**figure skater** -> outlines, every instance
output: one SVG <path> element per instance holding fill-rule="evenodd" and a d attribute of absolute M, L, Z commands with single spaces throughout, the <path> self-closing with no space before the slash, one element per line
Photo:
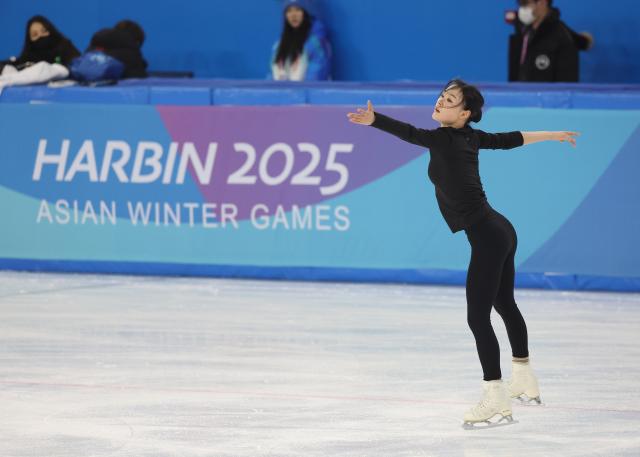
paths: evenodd
<path fill-rule="evenodd" d="M 489 205 L 480 180 L 478 155 L 479 149 L 509 149 L 541 141 L 569 142 L 575 148 L 577 132 L 557 131 L 515 132 L 491 134 L 470 127 L 468 123 L 481 121 L 484 100 L 478 89 L 456 78 L 447 84 L 437 100 L 431 117 L 441 124 L 439 128 L 431 130 L 417 128 L 374 111 L 372 103 L 368 102 L 367 108 L 347 115 L 351 122 L 374 127 L 394 135 L 407 142 L 428 148 L 430 152 L 428 175 L 434 186 L 439 209 L 452 232 L 464 230 L 471 246 L 471 255 L 466 282 L 467 322 L 474 336 L 484 378 L 482 400 L 464 415 L 464 426 L 468 428 L 478 425 L 505 425 L 513 422 L 510 397 L 540 404 L 540 393 L 537 379 L 529 363 L 528 340 L 526 325 L 514 299 L 515 257 L 517 242 L 516 232 L 509 220 Z M 505 323 L 513 357 L 512 379 L 505 385 L 502 380 L 498 342 L 490 321 L 490 314 L 494 307 Z"/>

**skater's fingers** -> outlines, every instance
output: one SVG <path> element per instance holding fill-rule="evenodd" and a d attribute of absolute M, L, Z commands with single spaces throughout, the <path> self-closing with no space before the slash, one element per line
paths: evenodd
<path fill-rule="evenodd" d="M 571 144 L 574 148 L 576 145 L 576 140 L 574 136 L 569 135 L 569 132 L 563 132 L 563 134 L 560 138 L 559 141 L 562 142 L 567 142 Z"/>
<path fill-rule="evenodd" d="M 369 100 L 368 99 L 367 105 L 367 109 L 369 112 L 373 112 L 373 106 L 371 101 Z"/>

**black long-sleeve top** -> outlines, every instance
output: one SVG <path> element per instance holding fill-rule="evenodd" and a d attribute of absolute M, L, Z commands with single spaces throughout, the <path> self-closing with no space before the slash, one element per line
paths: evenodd
<path fill-rule="evenodd" d="M 428 148 L 430 152 L 430 159 L 428 169 L 428 176 L 435 186 L 436 198 L 441 212 L 452 233 L 471 227 L 491 211 L 480 179 L 478 153 L 480 149 L 509 149 L 521 146 L 525 143 L 520 131 L 492 134 L 466 126 L 462 128 L 442 127 L 432 130 L 420 129 L 376 112 L 373 127 L 392 134 L 407 142 Z"/>
<path fill-rule="evenodd" d="M 47 41 L 49 46 L 42 48 L 36 48 L 31 42 L 21 54 L 15 62 L 9 62 L 19 69 L 23 69 L 26 63 L 37 63 L 43 61 L 51 63 L 59 63 L 67 67 L 71 65 L 72 60 L 80 56 L 80 53 L 70 40 L 61 36 L 51 35 L 51 39 Z"/>

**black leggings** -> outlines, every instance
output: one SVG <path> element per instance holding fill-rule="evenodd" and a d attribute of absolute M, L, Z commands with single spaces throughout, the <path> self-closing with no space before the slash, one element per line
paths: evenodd
<path fill-rule="evenodd" d="M 501 214 L 493 210 L 488 216 L 465 231 L 471 247 L 471 258 L 466 281 L 467 315 L 468 324 L 475 338 L 478 353 L 483 371 L 485 381 L 501 379 L 499 345 L 490 320 L 491 311 L 493 306 L 504 321 L 514 357 L 528 357 L 527 327 L 514 299 L 514 285 L 515 271 L 514 260 L 517 244 L 517 238 L 515 230 L 509 221 Z"/>

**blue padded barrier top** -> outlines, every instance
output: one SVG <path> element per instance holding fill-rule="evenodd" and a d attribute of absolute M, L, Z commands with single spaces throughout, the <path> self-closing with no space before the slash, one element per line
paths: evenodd
<path fill-rule="evenodd" d="M 256 88 L 250 87 L 223 87 L 213 89 L 212 98 L 212 104 L 217 105 L 292 105 L 307 104 L 307 99 L 306 89 L 301 88 L 281 87 L 283 88 L 273 87 Z"/>
<path fill-rule="evenodd" d="M 402 89 L 398 88 L 392 89 L 351 89 L 311 88 L 307 90 L 308 103 L 318 105 L 357 105 L 364 104 L 369 99 L 374 100 L 376 104 L 383 105 L 432 105 L 439 95 L 440 91 L 432 89 L 419 90 L 413 89 Z"/>
<path fill-rule="evenodd" d="M 150 86 L 149 91 L 149 98 L 148 103 L 154 105 L 177 105 L 206 106 L 211 104 L 211 90 L 207 87 L 195 87 L 167 86 Z"/>
<path fill-rule="evenodd" d="M 631 92 L 627 91 L 618 93 L 604 92 L 578 92 L 573 94 L 572 103 L 572 108 L 582 108 L 587 109 L 597 107 L 601 107 L 611 109 L 639 109 L 640 105 L 640 91 L 636 92 Z"/>
<path fill-rule="evenodd" d="M 125 80 L 114 86 L 96 87 L 82 87 L 78 86 L 55 88 L 39 85 L 5 88 L 0 95 L 0 103 L 83 103 L 181 105 L 288 105 L 311 104 L 315 105 L 362 104 L 370 99 L 379 105 L 429 105 L 433 103 L 442 88 L 442 83 L 406 81 L 389 83 L 323 82 L 312 82 L 306 83 L 242 80 L 148 78 Z M 502 83 L 478 83 L 484 95 L 488 106 L 602 109 L 640 109 L 640 85 L 546 84 Z"/>
<path fill-rule="evenodd" d="M 129 87 L 114 86 L 108 87 L 99 87 L 93 88 L 76 86 L 59 88 L 51 88 L 41 85 L 34 86 L 22 86 L 5 88 L 0 96 L 0 102 L 19 103 L 45 102 L 58 103 L 86 103 L 109 104 L 149 104 L 149 88 L 145 86 Z"/>

